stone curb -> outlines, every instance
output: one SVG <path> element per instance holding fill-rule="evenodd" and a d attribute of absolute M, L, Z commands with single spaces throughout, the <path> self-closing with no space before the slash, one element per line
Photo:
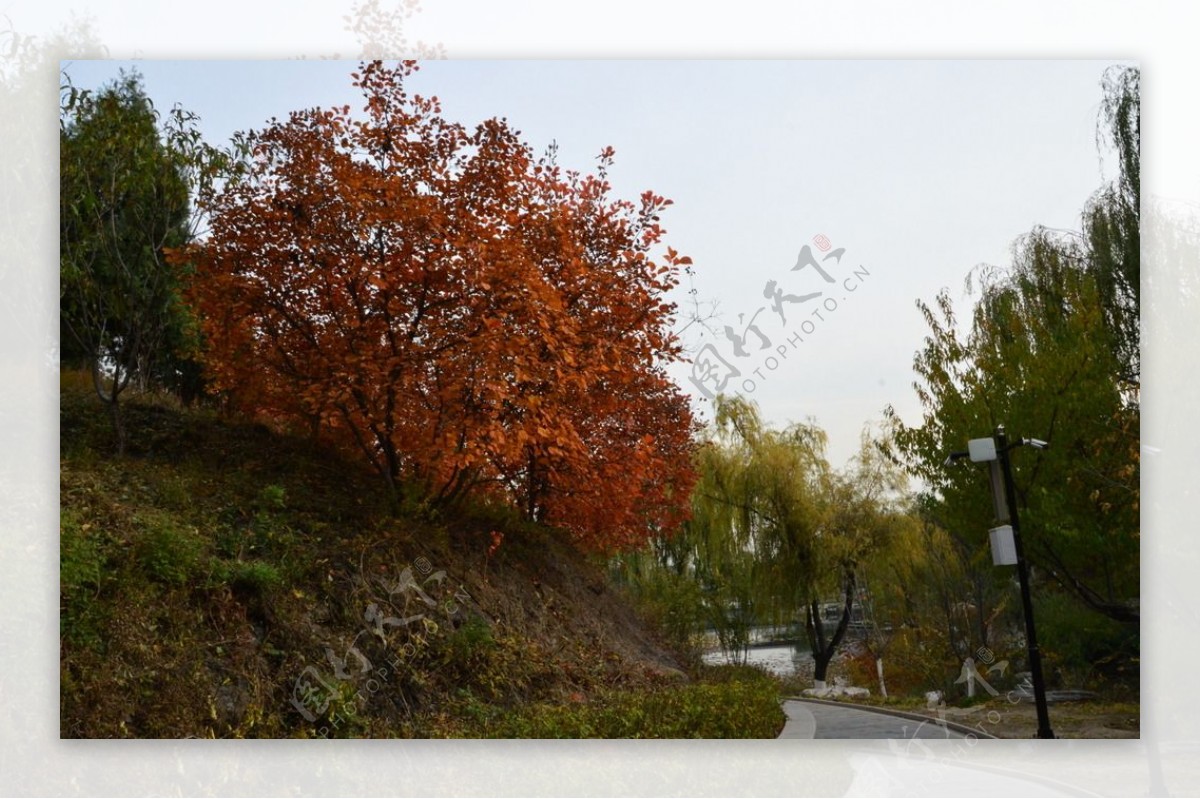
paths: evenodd
<path fill-rule="evenodd" d="M 943 725 L 958 732 L 981 738 L 1001 740 L 998 737 L 957 722 L 905 711 L 901 711 L 881 708 L 874 706 L 805 697 L 789 697 L 784 701 L 798 701 L 860 710 L 917 721 L 928 722 L 938 725 Z"/>

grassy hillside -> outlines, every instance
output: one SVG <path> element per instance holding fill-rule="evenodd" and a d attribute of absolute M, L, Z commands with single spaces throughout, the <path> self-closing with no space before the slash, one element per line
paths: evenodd
<path fill-rule="evenodd" d="M 477 508 L 452 516 L 390 513 L 374 475 L 311 442 L 279 435 L 262 426 L 223 420 L 210 411 L 186 411 L 153 397 L 134 400 L 127 408 L 130 439 L 126 456 L 115 458 L 107 415 L 79 377 L 64 373 L 61 401 L 61 733 L 64 737 L 643 736 L 774 737 L 783 723 L 773 683 L 750 671 L 695 672 L 666 649 L 606 580 L 602 567 L 577 553 L 558 534 L 500 511 Z"/>

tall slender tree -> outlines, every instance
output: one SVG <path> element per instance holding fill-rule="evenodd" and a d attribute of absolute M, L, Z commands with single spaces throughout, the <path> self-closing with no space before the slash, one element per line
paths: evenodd
<path fill-rule="evenodd" d="M 60 117 L 60 310 L 63 358 L 84 360 L 90 368 L 97 393 L 110 409 L 119 452 L 124 449 L 126 439 L 119 399 L 132 380 L 149 376 L 181 316 L 176 280 L 164 260 L 165 249 L 185 243 L 189 210 L 188 188 L 181 161 L 160 135 L 157 113 L 144 92 L 138 73 L 123 73 L 121 78 L 95 94 L 66 87 Z"/>

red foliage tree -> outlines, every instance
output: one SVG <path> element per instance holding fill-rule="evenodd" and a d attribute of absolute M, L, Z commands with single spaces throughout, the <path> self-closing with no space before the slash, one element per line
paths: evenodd
<path fill-rule="evenodd" d="M 450 503 L 472 495 L 503 497 L 533 518 L 568 528 L 591 549 L 618 549 L 679 525 L 693 480 L 689 458 L 693 421 L 688 405 L 663 368 L 682 353 L 669 329 L 675 308 L 663 299 L 688 260 L 671 249 L 652 258 L 663 237 L 658 215 L 671 201 L 646 191 L 638 203 L 612 199 L 605 175 L 614 154 L 606 148 L 596 176 L 561 170 L 550 156 L 537 159 L 504 120 L 487 120 L 472 133 L 442 118 L 438 99 L 407 95 L 403 80 L 417 67 L 410 61 L 391 68 L 373 61 L 353 76 L 367 100 L 364 119 L 353 119 L 349 108 L 299 111 L 251 136 L 253 161 L 245 178 L 228 186 L 210 206 L 211 235 L 179 256 L 195 266 L 189 294 L 203 321 L 208 377 L 240 409 L 306 425 L 362 452 L 395 492 L 435 503 Z"/>

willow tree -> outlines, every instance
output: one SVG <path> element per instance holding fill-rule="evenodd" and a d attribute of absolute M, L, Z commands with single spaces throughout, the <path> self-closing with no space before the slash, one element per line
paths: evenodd
<path fill-rule="evenodd" d="M 1098 145 L 1115 153 L 1118 170 L 1117 177 L 1094 194 L 1084 211 L 1083 226 L 1086 266 L 1096 281 L 1107 333 L 1111 338 L 1119 370 L 1115 376 L 1132 390 L 1140 386 L 1141 296 L 1140 254 L 1141 250 L 1140 183 L 1140 70 L 1128 67 L 1113 67 L 1106 72 L 1102 83 L 1104 93 L 1097 129 Z"/>
<path fill-rule="evenodd" d="M 716 585 L 725 585 L 727 606 L 753 607 L 753 619 L 778 621 L 802 619 L 815 664 L 814 679 L 823 688 L 829 665 L 846 635 L 859 598 L 861 568 L 889 529 L 888 500 L 896 472 L 885 463 L 866 452 L 852 470 L 840 474 L 831 469 L 825 457 L 826 434 L 812 424 L 793 424 L 779 431 L 764 424 L 755 406 L 742 398 L 720 398 L 714 403 L 715 417 L 700 452 L 690 531 L 698 538 L 701 569 Z M 834 598 L 839 609 L 832 620 L 826 617 L 825 606 Z"/>
<path fill-rule="evenodd" d="M 696 548 L 696 573 L 706 590 L 710 620 L 727 651 L 746 647 L 749 626 L 756 620 L 789 618 L 808 605 L 810 588 L 816 571 L 815 535 L 819 522 L 818 496 L 829 472 L 824 457 L 825 435 L 815 427 L 797 424 L 780 433 L 764 425 L 755 406 L 741 398 L 718 397 L 714 404 L 715 416 L 697 456 L 698 482 L 693 490 L 692 516 L 687 530 Z"/>
<path fill-rule="evenodd" d="M 829 663 L 833 659 L 855 613 L 855 602 L 859 602 L 865 619 L 871 614 L 865 577 L 872 563 L 888 553 L 895 539 L 896 529 L 904 524 L 904 515 L 898 504 L 906 488 L 905 476 L 881 454 L 874 440 L 864 432 L 858 453 L 847 469 L 827 474 L 820 498 L 820 524 L 816 531 L 816 568 L 805 613 L 806 630 L 814 658 L 816 687 L 822 687 Z M 817 597 L 840 595 L 841 608 L 832 631 L 826 630 Z M 875 654 L 881 689 L 883 685 L 882 639 L 867 637 Z"/>

